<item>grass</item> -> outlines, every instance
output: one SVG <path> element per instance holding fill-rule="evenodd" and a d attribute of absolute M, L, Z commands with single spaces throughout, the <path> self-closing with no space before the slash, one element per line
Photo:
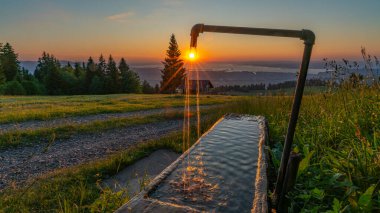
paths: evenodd
<path fill-rule="evenodd" d="M 298 174 L 298 183 L 289 197 L 291 201 L 291 208 L 295 210 L 325 211 L 337 209 L 346 211 L 367 212 L 372 210 L 380 212 L 380 199 L 379 195 L 380 179 L 380 98 L 378 89 L 361 88 L 348 90 L 342 89 L 331 95 L 319 95 L 305 102 L 297 129 L 295 150 L 300 152 L 306 157 Z"/>
<path fill-rule="evenodd" d="M 314 94 L 306 95 L 303 100 L 292 151 L 301 153 L 303 157 L 297 177 L 296 187 L 288 194 L 290 212 L 376 212 L 380 211 L 380 91 L 376 89 L 362 88 L 340 89 L 332 93 Z M 22 188 L 9 189 L 0 194 L 0 208 L 7 212 L 49 211 L 64 212 L 106 212 L 114 210 L 129 199 L 121 194 L 113 193 L 106 189 L 99 188 L 99 182 L 115 173 L 126 166 L 157 149 L 164 148 L 180 151 L 182 140 L 181 132 L 177 132 L 160 139 L 141 144 L 118 154 L 96 162 L 65 169 L 43 176 L 28 189 Z M 270 151 L 274 166 L 278 168 L 292 101 L 292 97 L 283 95 L 281 96 L 236 97 L 235 101 L 229 103 L 221 109 L 212 111 L 202 125 L 204 131 L 220 116 L 225 113 L 230 112 L 264 115 L 268 120 L 270 131 L 270 138 L 272 146 Z M 196 139 L 193 134 L 192 141 Z"/>
<path fill-rule="evenodd" d="M 290 212 L 323 212 L 327 211 L 334 212 L 363 212 L 380 211 L 380 93 L 379 89 L 363 87 L 343 89 L 330 93 L 308 95 L 304 97 L 296 131 L 293 151 L 301 153 L 304 158 L 301 162 L 295 187 L 288 195 Z M 232 110 L 236 112 L 264 115 L 269 121 L 271 141 L 274 145 L 271 149 L 273 163 L 278 170 L 282 149 L 282 142 L 285 136 L 290 110 L 290 99 L 286 96 L 279 96 L 275 97 L 267 97 L 245 98 L 246 104 L 242 104 Z"/>
<path fill-rule="evenodd" d="M 65 96 L 19 96 L 15 97 L 9 96 L 0 96 L 0 123 L 20 122 L 30 120 L 45 120 L 62 117 L 89 115 L 103 113 L 113 113 L 162 108 L 179 107 L 183 106 L 183 95 L 162 95 L 124 94 L 117 94 L 115 95 L 101 95 Z M 226 102 L 235 100 L 237 97 L 225 96 L 208 96 L 201 96 L 201 103 L 206 105 L 211 104 L 221 104 Z M 192 101 L 191 105 L 195 105 L 195 101 Z"/>
<path fill-rule="evenodd" d="M 141 117 L 120 118 L 116 118 L 105 120 L 94 121 L 89 123 L 81 124 L 67 124 L 57 127 L 41 128 L 34 130 L 21 130 L 11 131 L 1 134 L 0 135 L 0 149 L 4 149 L 12 147 L 16 147 L 22 145 L 29 145 L 37 143 L 46 143 L 50 144 L 54 143 L 54 140 L 69 138 L 71 136 L 75 134 L 93 133 L 95 132 L 104 131 L 112 129 L 125 127 L 144 124 L 164 121 L 168 119 L 179 119 L 183 117 L 183 113 L 177 112 L 168 112 L 162 114 L 152 115 Z"/>

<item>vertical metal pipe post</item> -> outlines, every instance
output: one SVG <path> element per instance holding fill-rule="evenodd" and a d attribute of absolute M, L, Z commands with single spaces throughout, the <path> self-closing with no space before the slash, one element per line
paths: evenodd
<path fill-rule="evenodd" d="M 276 186 L 274 194 L 274 200 L 277 206 L 278 201 L 278 197 L 281 193 L 281 189 L 283 188 L 285 174 L 286 172 L 286 168 L 292 148 L 292 144 L 294 136 L 300 108 L 301 103 L 305 84 L 306 80 L 307 73 L 312 51 L 313 43 L 306 40 L 305 43 L 304 52 L 297 83 L 296 88 L 295 97 L 294 97 L 292 109 L 287 132 L 284 147 L 282 154 L 281 162 L 277 178 Z"/>
<path fill-rule="evenodd" d="M 285 183 L 282 188 L 281 193 L 279 196 L 278 202 L 277 206 L 278 212 L 287 212 L 286 209 L 287 208 L 286 203 L 285 195 L 290 191 L 295 184 L 298 170 L 299 164 L 302 159 L 301 154 L 291 152 L 289 158 L 285 175 L 284 180 Z"/>

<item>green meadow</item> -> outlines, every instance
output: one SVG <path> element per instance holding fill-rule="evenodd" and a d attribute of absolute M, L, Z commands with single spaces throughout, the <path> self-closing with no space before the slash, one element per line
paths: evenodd
<path fill-rule="evenodd" d="M 288 195 L 289 210 L 299 212 L 380 212 L 380 94 L 379 89 L 364 87 L 342 88 L 332 92 L 312 93 L 304 96 L 292 151 L 302 154 L 303 159 L 300 164 L 295 187 Z M 182 152 L 182 133 L 178 131 L 156 140 L 147 141 L 103 159 L 77 166 L 58 170 L 44 175 L 23 187 L 8 188 L 0 193 L 0 208 L 5 212 L 109 212 L 115 210 L 132 197 L 126 190 L 115 193 L 109 189 L 101 187 L 101 182 L 132 163 L 158 149 L 164 148 Z M 40 97 L 1 97 L 2 108 L 1 122 L 8 122 L 32 119 L 47 119 L 58 117 L 113 112 L 122 112 L 131 110 L 177 106 L 183 106 L 183 96 L 159 95 L 112 95 L 108 96 Z M 293 97 L 285 95 L 275 95 L 271 96 L 202 96 L 201 104 L 220 104 L 216 110 L 202 110 L 202 132 L 206 131 L 219 117 L 226 113 L 238 113 L 264 115 L 268 120 L 270 132 L 270 152 L 271 162 L 276 170 L 278 169 Z M 82 131 L 95 131 L 104 129 L 111 124 L 95 123 L 77 128 L 55 129 L 45 129 L 38 132 L 20 133 L 25 141 L 33 141 L 33 137 L 42 137 L 41 135 L 54 133 L 63 137 L 67 134 L 76 134 Z M 183 115 L 176 113 L 158 116 L 142 117 L 140 123 L 156 122 L 163 119 L 178 119 Z M 135 124 L 133 118 L 111 122 L 113 128 Z M 193 126 L 192 142 L 196 141 L 196 132 Z M 3 145 L 4 150 L 10 147 Z M 6 144 L 5 138 L 1 144 Z M 269 194 L 273 191 L 271 187 Z"/>

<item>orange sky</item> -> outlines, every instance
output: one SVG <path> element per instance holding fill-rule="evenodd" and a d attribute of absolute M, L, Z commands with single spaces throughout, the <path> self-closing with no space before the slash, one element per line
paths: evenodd
<path fill-rule="evenodd" d="M 116 58 L 124 57 L 129 61 L 161 61 L 165 55 L 171 33 L 174 33 L 183 52 L 187 51 L 190 38 L 189 33 L 193 24 L 200 23 L 220 25 L 277 28 L 284 28 L 300 30 L 306 28 L 313 30 L 317 36 L 315 48 L 312 56 L 314 60 L 320 60 L 325 57 L 332 58 L 360 58 L 360 49 L 362 45 L 373 55 L 380 55 L 380 16 L 378 12 L 380 5 L 379 1 L 369 0 L 351 3 L 341 0 L 331 2 L 326 0 L 314 2 L 295 0 L 287 2 L 279 1 L 273 1 L 267 2 L 238 0 L 233 2 L 225 0 L 192 1 L 176 0 L 133 0 L 129 1 L 115 0 L 105 2 L 91 1 L 49 1 L 45 0 L 24 2 L 16 0 L 4 2 L 0 8 L 1 19 L 0 24 L 2 31 L 0 35 L 0 42 L 10 42 L 19 54 L 21 60 L 37 60 L 43 51 L 51 53 L 62 60 L 85 60 L 90 56 L 97 57 L 102 53 L 107 56 L 111 54 Z M 292 60 L 301 58 L 303 47 L 302 41 L 295 39 L 206 33 L 199 36 L 199 58 L 205 60 Z"/>

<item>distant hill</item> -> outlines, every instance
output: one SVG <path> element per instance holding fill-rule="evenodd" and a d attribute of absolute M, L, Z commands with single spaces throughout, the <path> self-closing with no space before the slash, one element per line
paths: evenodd
<path fill-rule="evenodd" d="M 259 83 L 270 84 L 296 80 L 296 73 L 286 72 L 261 72 L 239 71 L 209 71 L 205 70 L 203 71 L 199 71 L 199 78 L 202 80 L 210 80 L 214 86 L 227 85 L 238 85 L 261 84 Z M 159 68 L 133 68 L 139 75 L 142 80 L 146 80 L 152 85 L 159 84 L 161 79 L 161 73 Z M 318 74 L 308 74 L 308 79 L 314 78 L 318 78 Z M 195 72 L 190 72 L 191 74 L 190 79 L 196 79 Z"/>
<path fill-rule="evenodd" d="M 38 63 L 36 62 L 38 61 L 21 61 L 20 63 L 21 67 L 23 67 L 29 71 L 30 73 L 34 73 L 36 67 Z"/>
<path fill-rule="evenodd" d="M 261 84 L 259 83 L 269 84 L 280 83 L 286 81 L 291 81 L 296 80 L 296 73 L 298 70 L 299 62 L 291 61 L 254 61 L 252 62 L 212 62 L 202 65 L 199 74 L 200 79 L 205 80 L 210 80 L 214 86 L 227 85 L 238 85 Z M 160 84 L 162 65 L 157 63 L 155 64 L 131 64 L 131 68 L 139 74 L 141 80 L 146 80 L 153 86 L 156 84 Z M 320 60 L 315 62 L 311 62 L 309 70 L 308 79 L 312 79 L 315 78 L 325 80 L 330 78 L 331 73 L 325 71 L 323 67 L 325 65 Z M 21 65 L 32 73 L 33 73 L 37 65 L 37 61 L 21 61 Z M 66 65 L 69 61 L 61 61 L 61 65 Z M 359 73 L 365 74 L 365 70 L 359 70 Z M 192 75 L 190 78 L 195 79 Z M 74 64 L 74 61 L 69 63 Z"/>

